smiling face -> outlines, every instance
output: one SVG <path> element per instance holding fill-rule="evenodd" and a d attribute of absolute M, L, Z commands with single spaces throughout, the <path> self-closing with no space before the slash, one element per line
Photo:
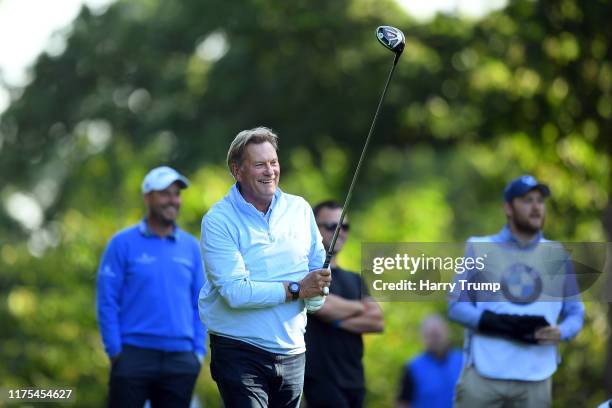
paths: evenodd
<path fill-rule="evenodd" d="M 260 211 L 265 212 L 269 206 L 274 195 L 280 179 L 280 167 L 276 151 L 270 142 L 264 142 L 262 143 L 250 143 L 246 146 L 241 164 L 232 163 L 232 173 L 237 181 L 240 183 L 240 191 L 245 200 L 251 203 Z"/>
<path fill-rule="evenodd" d="M 175 182 L 164 190 L 156 191 L 152 191 L 144 195 L 144 199 L 147 209 L 148 219 L 154 223 L 161 226 L 166 226 L 173 225 L 178 216 L 181 204 L 181 194 L 180 196 L 181 187 L 178 182 Z"/>
<path fill-rule="evenodd" d="M 522 196 L 515 198 L 509 203 L 504 203 L 504 209 L 510 225 L 520 232 L 527 234 L 536 234 L 543 228 L 545 217 L 545 198 L 540 191 L 534 189 Z"/>

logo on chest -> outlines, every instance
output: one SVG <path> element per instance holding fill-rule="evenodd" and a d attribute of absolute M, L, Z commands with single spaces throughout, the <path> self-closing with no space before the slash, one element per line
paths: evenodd
<path fill-rule="evenodd" d="M 156 257 L 150 255 L 145 252 L 143 252 L 140 256 L 135 259 L 135 262 L 139 264 L 151 264 L 155 262 L 156 261 Z"/>
<path fill-rule="evenodd" d="M 511 302 L 517 304 L 527 304 L 532 303 L 540 297 L 543 285 L 540 275 L 535 269 L 528 265 L 521 263 L 517 263 L 510 266 L 502 275 L 501 284 L 502 291 L 505 297 Z"/>

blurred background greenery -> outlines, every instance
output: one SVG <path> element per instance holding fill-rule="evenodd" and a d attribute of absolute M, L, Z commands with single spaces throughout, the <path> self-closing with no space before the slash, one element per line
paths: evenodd
<path fill-rule="evenodd" d="M 197 1 L 123 0 L 112 4 L 103 14 L 83 8 L 67 36 L 66 49 L 59 55 L 41 54 L 33 68 L 33 80 L 24 89 L 13 89 L 12 103 L 0 117 L 0 380 L 2 386 L 66 385 L 77 389 L 78 406 L 103 406 L 109 365 L 102 348 L 95 320 L 95 277 L 98 260 L 108 239 L 119 229 L 138 221 L 144 211 L 138 187 L 148 168 L 169 163 L 190 177 L 194 186 L 185 191 L 180 223 L 197 237 L 202 214 L 228 191 L 232 181 L 223 163 L 228 144 L 238 131 L 258 125 L 270 126 L 280 134 L 283 190 L 304 196 L 310 203 L 344 196 L 393 56 L 374 40 L 374 27 L 385 23 L 401 28 L 407 36 L 406 49 L 397 69 L 350 210 L 353 233 L 339 261 L 344 267 L 359 271 L 361 242 L 462 242 L 471 235 L 493 234 L 502 226 L 501 193 L 506 180 L 527 172 L 550 184 L 553 193 L 545 231 L 549 238 L 567 241 L 609 241 L 612 236 L 611 174 L 612 62 L 612 7 L 608 0 L 512 0 L 503 8 L 477 20 L 441 14 L 425 24 L 412 18 L 392 0 L 291 1 L 251 0 L 232 2 L 214 0 Z M 587 302 L 586 325 L 576 340 L 561 347 L 563 362 L 554 378 L 555 407 L 593 406 L 612 394 L 608 304 Z M 402 364 L 420 350 L 419 323 L 428 312 L 445 313 L 445 303 L 385 303 L 386 332 L 366 337 L 367 406 L 392 406 Z M 221 405 L 206 363 L 195 392 L 207 407 Z M 454 326 L 454 341 L 460 345 L 462 330 Z"/>

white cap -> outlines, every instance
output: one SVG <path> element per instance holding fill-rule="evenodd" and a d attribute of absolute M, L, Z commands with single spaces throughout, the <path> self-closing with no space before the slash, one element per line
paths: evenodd
<path fill-rule="evenodd" d="M 187 188 L 190 184 L 187 178 L 182 175 L 175 170 L 167 166 L 162 166 L 153 169 L 147 173 L 143 181 L 141 188 L 143 195 L 152 191 L 159 191 L 165 189 L 175 182 L 179 182 L 181 188 Z"/>

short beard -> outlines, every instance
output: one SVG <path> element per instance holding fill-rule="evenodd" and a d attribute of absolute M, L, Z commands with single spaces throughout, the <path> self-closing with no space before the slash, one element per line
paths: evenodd
<path fill-rule="evenodd" d="M 531 225 L 527 222 L 525 222 L 522 220 L 514 218 L 513 221 L 515 228 L 519 231 L 526 234 L 533 235 L 537 234 L 541 231 L 541 227 L 535 227 Z M 543 226 L 543 221 L 542 224 Z"/>
<path fill-rule="evenodd" d="M 175 220 L 170 220 L 166 218 L 163 216 L 161 210 L 160 212 L 154 211 L 150 211 L 150 216 L 154 221 L 163 226 L 168 226 L 173 225 L 175 224 Z"/>

